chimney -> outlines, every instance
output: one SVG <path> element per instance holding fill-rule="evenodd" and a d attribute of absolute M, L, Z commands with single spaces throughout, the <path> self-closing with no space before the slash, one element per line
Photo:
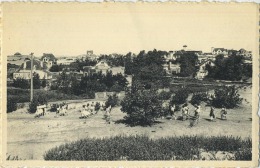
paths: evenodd
<path fill-rule="evenodd" d="M 41 65 L 42 69 L 43 67 L 43 61 L 40 61 Z"/>
<path fill-rule="evenodd" d="M 211 52 L 213 55 L 214 48 L 215 47 L 211 47 Z"/>
<path fill-rule="evenodd" d="M 23 68 L 24 69 L 26 69 L 26 65 L 27 61 L 24 61 Z"/>

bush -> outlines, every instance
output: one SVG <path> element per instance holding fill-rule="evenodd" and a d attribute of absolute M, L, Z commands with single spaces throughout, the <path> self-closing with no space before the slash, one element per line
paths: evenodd
<path fill-rule="evenodd" d="M 238 93 L 238 87 L 237 89 L 234 85 L 232 86 L 224 86 L 221 88 L 219 88 L 214 90 L 214 96 L 212 96 L 212 100 L 211 104 L 215 107 L 220 108 L 224 106 L 224 107 L 229 108 L 234 108 L 238 106 L 242 101 L 242 99 Z"/>
<path fill-rule="evenodd" d="M 155 119 L 161 115 L 162 109 L 162 104 L 161 100 L 158 99 L 158 96 L 155 90 L 141 90 L 133 91 L 136 89 L 132 89 L 132 91 L 128 91 L 126 95 L 121 104 L 122 106 L 121 110 L 125 113 L 127 113 L 127 115 L 125 118 L 128 123 L 133 126 L 138 125 L 146 126 L 147 125 L 151 125 L 155 123 Z"/>
<path fill-rule="evenodd" d="M 28 80 L 19 78 L 15 79 L 13 83 L 13 87 L 24 89 L 29 89 L 30 88 L 30 84 Z"/>
<path fill-rule="evenodd" d="M 168 137 L 156 139 L 151 139 L 148 137 L 143 135 L 139 136 L 118 136 L 107 138 L 88 138 L 56 147 L 47 151 L 43 158 L 46 160 L 57 160 L 61 161 L 70 160 L 105 160 L 103 161 L 112 160 L 184 160 L 192 160 L 194 155 L 199 156 L 201 148 L 206 151 L 225 151 L 235 153 L 235 160 L 252 160 L 252 156 L 247 152 L 241 155 L 236 154 L 240 149 L 242 147 L 249 149 L 252 148 L 252 142 L 249 140 L 242 140 L 236 137 L 220 136 L 205 137 L 199 136 L 190 136 L 172 137 Z"/>
<path fill-rule="evenodd" d="M 98 111 L 101 107 L 100 103 L 98 101 L 95 105 L 95 111 Z"/>
<path fill-rule="evenodd" d="M 171 92 L 161 91 L 163 92 L 159 93 L 158 98 L 161 100 L 167 100 L 171 98 Z"/>
<path fill-rule="evenodd" d="M 191 104 L 194 105 L 199 104 L 203 101 L 206 102 L 208 100 L 207 93 L 203 92 L 198 92 L 200 93 L 194 93 L 190 101 Z"/>
<path fill-rule="evenodd" d="M 38 105 L 42 105 L 47 104 L 47 99 L 46 95 L 42 95 L 42 94 L 38 96 L 33 98 L 32 102 L 29 104 L 29 110 L 28 108 L 29 113 L 35 113 L 37 111 L 37 107 Z"/>
<path fill-rule="evenodd" d="M 173 104 L 178 105 L 186 103 L 188 96 L 189 96 L 189 92 L 184 88 L 185 89 L 179 89 L 179 90 L 175 92 L 175 94 L 172 99 L 170 103 L 171 105 Z"/>
<path fill-rule="evenodd" d="M 29 113 L 35 113 L 37 111 L 38 101 L 35 97 L 29 105 L 29 110 L 28 108 Z"/>
<path fill-rule="evenodd" d="M 10 98 L 8 98 L 7 101 L 7 113 L 12 112 L 16 110 L 17 110 L 17 103 L 14 99 Z"/>
<path fill-rule="evenodd" d="M 112 94 L 114 95 L 108 97 L 108 99 L 105 103 L 106 108 L 110 106 L 111 104 L 111 107 L 114 107 L 118 105 L 119 101 L 118 96 L 116 94 Z"/>

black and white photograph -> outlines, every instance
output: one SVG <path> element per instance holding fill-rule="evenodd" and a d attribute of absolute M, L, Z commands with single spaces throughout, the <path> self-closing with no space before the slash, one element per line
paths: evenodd
<path fill-rule="evenodd" d="M 3 115 L 5 134 L 2 157 L 9 163 L 20 161 L 122 161 L 130 163 L 135 161 L 173 161 L 166 164 L 172 165 L 177 161 L 202 161 L 197 163 L 212 161 L 220 161 L 215 163 L 226 164 L 239 162 L 245 166 L 257 166 L 258 150 L 256 149 L 259 142 L 257 138 L 258 122 L 257 113 L 258 109 L 259 37 L 258 23 L 259 24 L 258 5 L 251 3 L 106 3 L 3 3 L 3 16 L 2 67 L 5 80 L 2 91 L 5 99 Z"/>

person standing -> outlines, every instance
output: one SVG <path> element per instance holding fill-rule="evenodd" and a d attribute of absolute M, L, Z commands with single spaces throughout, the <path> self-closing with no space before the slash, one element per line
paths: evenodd
<path fill-rule="evenodd" d="M 194 114 L 195 118 L 200 119 L 201 107 L 200 105 L 196 105 L 195 110 L 195 116 Z"/>
<path fill-rule="evenodd" d="M 210 117 L 210 121 L 214 121 L 215 119 L 215 108 L 212 106 L 210 110 L 210 116 L 209 114 Z"/>
<path fill-rule="evenodd" d="M 189 110 L 187 103 L 185 103 L 182 108 L 182 117 L 183 121 L 188 119 L 188 108 Z"/>
<path fill-rule="evenodd" d="M 175 109 L 175 105 L 174 103 L 171 107 L 170 105 L 170 114 L 172 118 L 172 119 L 176 120 Z"/>

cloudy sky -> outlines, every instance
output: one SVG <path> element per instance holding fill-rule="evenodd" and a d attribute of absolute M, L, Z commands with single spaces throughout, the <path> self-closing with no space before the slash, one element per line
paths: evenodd
<path fill-rule="evenodd" d="M 141 50 L 151 50 L 155 48 L 159 50 L 176 50 L 181 49 L 184 44 L 190 49 L 202 50 L 206 52 L 210 51 L 212 47 L 224 47 L 230 49 L 237 49 L 244 48 L 248 50 L 255 50 L 257 44 L 256 39 L 258 36 L 256 28 L 257 24 L 257 6 L 253 4 L 245 4 L 243 5 L 234 3 L 230 5 L 226 4 L 208 4 L 198 5 L 195 3 L 191 5 L 184 4 L 164 3 L 140 3 L 136 4 L 132 3 L 93 3 L 87 4 L 65 3 L 64 4 L 40 3 L 35 4 L 29 3 L 4 4 L 3 17 L 4 34 L 3 45 L 3 52 L 5 56 L 19 52 L 25 55 L 34 52 L 36 56 L 51 52 L 55 55 L 78 55 L 86 53 L 87 50 L 94 50 L 94 53 L 100 54 L 109 53 L 126 53 L 130 51 L 137 53 Z"/>

